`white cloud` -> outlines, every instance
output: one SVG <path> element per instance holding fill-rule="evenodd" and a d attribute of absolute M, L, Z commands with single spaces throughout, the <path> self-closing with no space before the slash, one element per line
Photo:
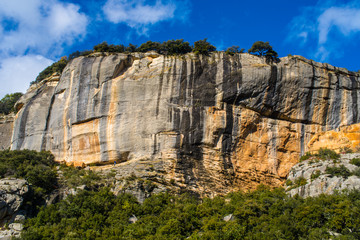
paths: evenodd
<path fill-rule="evenodd" d="M 318 18 L 319 43 L 322 44 L 327 42 L 329 32 L 335 28 L 337 28 L 344 36 L 348 36 L 350 33 L 359 32 L 360 30 L 360 9 L 349 8 L 331 7 L 323 12 Z"/>
<path fill-rule="evenodd" d="M 140 30 L 140 33 L 146 34 L 147 29 L 148 30 L 147 26 L 163 21 L 168 20 L 173 18 L 176 7 L 173 3 L 164 4 L 160 1 L 156 1 L 155 5 L 149 5 L 144 2 L 146 1 L 124 0 L 108 0 L 104 6 L 103 11 L 107 20 L 111 22 L 116 24 L 120 23 L 124 23 L 133 28 Z"/>
<path fill-rule="evenodd" d="M 0 98 L 4 97 L 8 93 L 21 92 L 25 93 L 31 81 L 35 80 L 36 76 L 46 67 L 53 63 L 53 61 L 42 56 L 38 55 L 28 55 L 26 56 L 22 56 L 10 57 L 5 59 L 0 62 L 0 81 L 1 85 L 0 92 Z"/>
<path fill-rule="evenodd" d="M 291 23 L 291 29 L 288 40 L 295 40 L 300 39 L 300 45 L 309 44 L 312 42 L 316 42 L 316 49 L 314 50 L 312 55 L 321 61 L 325 61 L 332 56 L 334 56 L 333 52 L 337 51 L 335 55 L 339 56 L 339 51 L 337 50 L 341 44 L 347 40 L 352 38 L 355 34 L 360 32 L 360 8 L 357 1 L 348 2 L 347 4 L 337 4 L 333 1 L 327 2 L 319 1 L 318 5 L 303 9 L 302 15 L 295 17 Z"/>
<path fill-rule="evenodd" d="M 21 55 L 30 50 L 32 53 L 48 54 L 55 56 L 62 52 L 62 44 L 71 44 L 73 41 L 82 37 L 86 34 L 86 29 L 88 22 L 87 16 L 79 11 L 79 6 L 69 3 L 62 3 L 56 0 L 12 0 L 10 1 L 0 1 L 0 21 L 11 21 L 17 23 L 17 28 L 4 31 L 0 39 L 0 53 L 7 55 Z"/>
<path fill-rule="evenodd" d="M 84 37 L 86 33 L 88 22 L 88 18 L 85 14 L 80 12 L 80 7 L 74 4 L 61 2 L 58 0 L 0 0 L 0 21 L 1 25 L 0 30 L 0 83 L 2 86 L 0 94 L 9 93 L 17 91 L 24 92 L 28 87 L 30 82 L 34 80 L 38 73 L 53 62 L 49 58 L 59 58 L 63 52 L 63 48 Z"/>

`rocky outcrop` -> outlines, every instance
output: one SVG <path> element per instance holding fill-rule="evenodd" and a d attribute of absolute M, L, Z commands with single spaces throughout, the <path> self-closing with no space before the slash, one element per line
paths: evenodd
<path fill-rule="evenodd" d="M 314 62 L 297 56 L 282 58 L 280 62 L 268 64 L 265 59 L 247 54 L 228 55 L 220 52 L 205 56 L 190 54 L 182 56 L 164 56 L 153 53 L 139 54 L 101 54 L 73 59 L 64 70 L 60 78 L 51 78 L 31 88 L 18 102 L 22 107 L 16 117 L 12 139 L 12 149 L 50 150 L 58 160 L 82 166 L 93 163 L 122 163 L 144 161 L 149 162 L 148 169 L 155 163 L 161 165 L 158 173 L 166 180 L 200 193 L 225 193 L 231 190 L 254 188 L 259 182 L 278 187 L 284 182 L 292 166 L 297 163 L 299 156 L 310 149 L 308 144 L 316 134 L 354 124 L 359 122 L 359 78 L 357 74 L 340 68 Z"/>
<path fill-rule="evenodd" d="M 18 179 L 5 178 L 0 180 L 0 239 L 11 239 L 11 237 L 18 237 L 23 227 L 22 223 L 25 219 L 26 213 L 20 208 L 23 206 L 26 196 L 29 192 L 29 186 L 26 180 Z M 8 226 L 5 228 L 5 224 Z"/>
<path fill-rule="evenodd" d="M 9 149 L 11 145 L 11 139 L 13 128 L 14 117 L 16 117 L 12 113 L 8 115 L 0 115 L 0 150 L 2 150 Z"/>
<path fill-rule="evenodd" d="M 360 158 L 360 153 L 354 154 L 342 154 L 340 159 L 330 160 L 321 160 L 314 158 L 296 164 L 291 170 L 287 180 L 286 188 L 290 196 L 294 196 L 297 194 L 302 197 L 313 197 L 322 194 L 332 194 L 337 191 L 340 192 L 344 190 L 360 190 L 360 167 L 357 166 L 351 163 L 351 160 L 355 158 Z M 327 171 L 328 168 L 338 168 L 337 173 L 335 176 Z"/>

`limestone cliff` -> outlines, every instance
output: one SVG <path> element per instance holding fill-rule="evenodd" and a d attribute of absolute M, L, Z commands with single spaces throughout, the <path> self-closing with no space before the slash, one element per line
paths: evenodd
<path fill-rule="evenodd" d="M 285 186 L 290 196 L 294 196 L 297 194 L 303 197 L 313 197 L 322 194 L 332 194 L 337 191 L 340 192 L 344 190 L 354 190 L 352 189 L 360 190 L 360 175 L 359 177 L 360 168 L 351 161 L 353 159 L 358 159 L 360 155 L 359 153 L 353 153 L 349 154 L 341 154 L 339 159 L 320 160 L 315 157 L 313 157 L 308 160 L 300 162 L 293 167 L 290 172 Z M 337 174 L 329 174 L 328 168 L 337 168 Z M 298 183 L 302 181 L 301 185 Z"/>
<path fill-rule="evenodd" d="M 301 154 L 310 149 L 309 143 L 317 134 L 353 124 L 359 122 L 359 76 L 355 73 L 328 65 L 314 62 L 298 56 L 282 58 L 280 62 L 269 64 L 262 58 L 247 54 L 228 55 L 220 52 L 205 56 L 190 54 L 182 56 L 164 56 L 153 53 L 139 54 L 100 54 L 73 59 L 65 68 L 60 78 L 54 76 L 31 88 L 18 102 L 18 106 L 22 106 L 16 117 L 12 139 L 12 149 L 50 150 L 58 160 L 79 165 L 94 163 L 119 163 L 127 166 L 145 160 L 150 164 L 141 171 L 152 169 L 152 161 L 165 180 L 204 194 L 227 192 L 238 188 L 249 189 L 261 183 L 277 186 L 281 185 Z"/>
<path fill-rule="evenodd" d="M 8 115 L 0 115 L 0 150 L 9 149 L 11 144 L 11 137 L 13 128 L 14 116 L 12 113 Z"/>

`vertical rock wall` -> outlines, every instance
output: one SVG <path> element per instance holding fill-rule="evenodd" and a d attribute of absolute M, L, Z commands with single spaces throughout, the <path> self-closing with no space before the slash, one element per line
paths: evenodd
<path fill-rule="evenodd" d="M 207 57 L 190 54 L 176 57 L 168 57 L 151 53 L 130 55 L 120 54 L 80 57 L 71 61 L 62 73 L 60 81 L 48 81 L 35 89 L 30 90 L 20 101 L 24 104 L 16 118 L 11 149 L 22 149 L 49 150 L 53 152 L 57 160 L 78 165 L 100 162 L 104 163 L 136 161 L 140 159 L 149 159 L 162 162 L 164 179 L 173 180 L 180 185 L 201 193 L 224 192 L 238 188 L 249 189 L 261 182 L 275 186 L 281 184 L 301 154 L 310 149 L 308 143 L 315 134 L 359 122 L 359 80 L 357 74 L 325 64 L 321 64 L 299 57 L 283 58 L 280 63 L 267 64 L 264 59 L 247 54 L 227 55 L 223 53 L 214 53 Z"/>
<path fill-rule="evenodd" d="M 11 144 L 11 139 L 13 128 L 14 116 L 12 113 L 8 115 L 0 115 L 0 150 L 2 150 L 9 149 Z"/>

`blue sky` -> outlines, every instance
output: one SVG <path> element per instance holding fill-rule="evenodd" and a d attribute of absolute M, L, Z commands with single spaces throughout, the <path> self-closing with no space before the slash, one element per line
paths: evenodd
<path fill-rule="evenodd" d="M 226 0 L 219 1 L 205 0 L 45 0 L 0 0 L 0 82 L 2 86 L 0 90 L 0 97 L 13 92 L 25 92 L 40 71 L 61 57 L 78 50 L 86 50 L 101 42 L 106 41 L 110 44 L 127 44 L 132 43 L 138 45 L 149 40 L 162 42 L 171 39 L 184 39 L 192 44 L 198 40 L 206 38 L 221 51 L 232 45 L 237 45 L 248 50 L 255 41 L 269 41 L 281 58 L 290 54 L 303 56 L 307 58 L 356 71 L 360 69 L 358 58 L 360 54 L 360 1 L 356 0 L 294 0 L 258 1 Z"/>

